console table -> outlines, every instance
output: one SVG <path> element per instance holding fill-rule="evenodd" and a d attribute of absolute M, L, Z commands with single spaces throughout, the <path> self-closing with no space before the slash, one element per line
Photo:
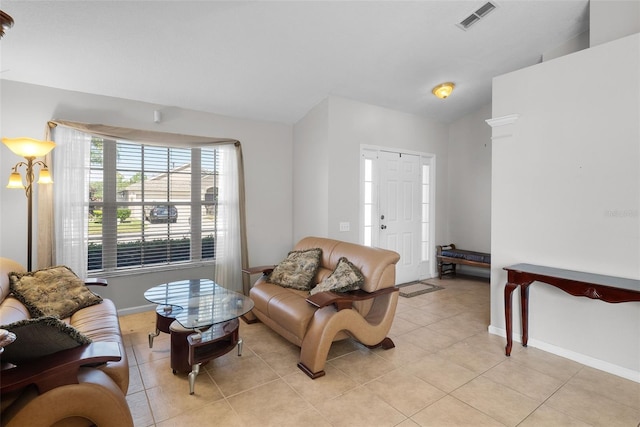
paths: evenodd
<path fill-rule="evenodd" d="M 512 345 L 512 306 L 511 297 L 514 290 L 520 286 L 520 297 L 522 320 L 522 345 L 526 347 L 528 339 L 528 287 L 535 281 L 554 286 L 574 296 L 579 296 L 597 299 L 610 303 L 640 301 L 640 280 L 630 279 L 582 272 L 529 264 L 518 264 L 504 268 L 508 273 L 508 278 L 504 291 L 506 334 L 507 338 L 506 355 L 510 356 Z"/>

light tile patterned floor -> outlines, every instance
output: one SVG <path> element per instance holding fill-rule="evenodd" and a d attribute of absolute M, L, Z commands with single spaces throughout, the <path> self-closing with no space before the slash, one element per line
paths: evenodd
<path fill-rule="evenodd" d="M 153 349 L 148 348 L 147 336 L 154 328 L 154 311 L 121 317 L 121 322 L 131 366 L 131 382 L 127 399 L 137 426 L 306 426 L 603 426 L 638 426 L 640 422 L 640 384 L 611 375 L 536 349 L 516 346 L 510 359 L 504 356 L 504 339 L 488 334 L 490 296 L 488 282 L 456 278 L 436 282 L 445 289 L 411 298 L 401 298 L 391 333 L 397 348 L 370 350 L 349 340 L 333 344 L 324 377 L 312 381 L 296 367 L 299 350 L 260 323 L 250 325 L 240 322 L 245 351 L 240 358 L 234 351 L 214 361 L 201 370 L 194 395 L 189 395 L 187 374 L 172 374 L 169 357 L 169 337 L 163 334 L 155 340 Z"/>

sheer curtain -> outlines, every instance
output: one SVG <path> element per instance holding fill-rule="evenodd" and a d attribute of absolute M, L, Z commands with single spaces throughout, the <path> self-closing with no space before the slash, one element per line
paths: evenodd
<path fill-rule="evenodd" d="M 57 126 L 50 132 L 56 147 L 53 157 L 53 173 L 55 185 L 53 193 L 53 223 L 54 227 L 52 246 L 53 255 L 52 260 L 53 264 L 63 264 L 69 267 L 80 277 L 87 277 L 88 218 L 88 208 L 90 153 L 90 135 L 74 129 L 62 126 Z"/>
<path fill-rule="evenodd" d="M 240 183 L 236 145 L 227 144 L 219 147 L 220 159 L 220 169 L 218 179 L 218 205 L 216 219 L 216 226 L 217 230 L 215 244 L 216 263 L 214 281 L 224 287 L 237 292 L 243 293 L 242 260 L 242 240 L 240 206 Z"/>

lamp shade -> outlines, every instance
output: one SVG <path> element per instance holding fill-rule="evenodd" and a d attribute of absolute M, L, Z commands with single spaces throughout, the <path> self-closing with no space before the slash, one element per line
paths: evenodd
<path fill-rule="evenodd" d="M 9 181 L 6 188 L 13 189 L 23 189 L 25 188 L 23 183 L 21 174 L 18 172 L 12 172 L 10 175 Z"/>
<path fill-rule="evenodd" d="M 452 92 L 455 86 L 455 84 L 451 82 L 447 82 L 438 85 L 432 89 L 432 93 L 437 97 L 441 99 L 444 99 L 448 97 Z"/>
<path fill-rule="evenodd" d="M 39 178 L 37 182 L 39 184 L 52 184 L 53 182 L 51 175 L 47 167 L 43 167 L 40 171 L 39 174 Z"/>
<path fill-rule="evenodd" d="M 46 141 L 23 137 L 18 138 L 2 138 L 2 142 L 14 153 L 23 157 L 40 157 L 44 156 L 54 148 L 56 144 L 51 141 Z"/>

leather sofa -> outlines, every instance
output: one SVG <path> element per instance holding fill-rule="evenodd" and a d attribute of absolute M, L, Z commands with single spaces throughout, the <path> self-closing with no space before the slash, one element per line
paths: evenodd
<path fill-rule="evenodd" d="M 311 378 L 323 376 L 326 361 L 332 342 L 352 338 L 369 347 L 381 346 L 386 349 L 394 347 L 393 341 L 387 337 L 394 317 L 399 294 L 395 284 L 395 267 L 400 257 L 396 252 L 321 237 L 306 237 L 297 243 L 293 250 L 300 251 L 317 248 L 322 249 L 320 264 L 313 283 L 319 283 L 333 272 L 342 256 L 359 269 L 364 277 L 364 283 L 359 290 L 341 293 L 328 291 L 317 293 L 311 296 L 309 292 L 280 286 L 269 282 L 269 275 L 274 267 L 250 269 L 249 273 L 255 273 L 262 269 L 263 274 L 250 289 L 250 296 L 255 305 L 252 313 L 261 321 L 290 342 L 301 348 L 298 367 Z"/>
<path fill-rule="evenodd" d="M 80 309 L 67 318 L 60 319 L 94 341 L 75 348 L 68 349 L 31 361 L 15 365 L 2 361 L 1 381 L 1 420 L 3 426 L 79 426 L 88 425 L 109 426 L 133 426 L 133 421 L 125 398 L 129 383 L 129 369 L 115 305 L 109 299 L 104 299 L 101 303 Z M 9 259 L 0 258 L 0 325 L 8 325 L 31 317 L 25 305 L 11 294 L 8 275 L 13 272 L 21 273 L 25 271 L 21 265 Z"/>

